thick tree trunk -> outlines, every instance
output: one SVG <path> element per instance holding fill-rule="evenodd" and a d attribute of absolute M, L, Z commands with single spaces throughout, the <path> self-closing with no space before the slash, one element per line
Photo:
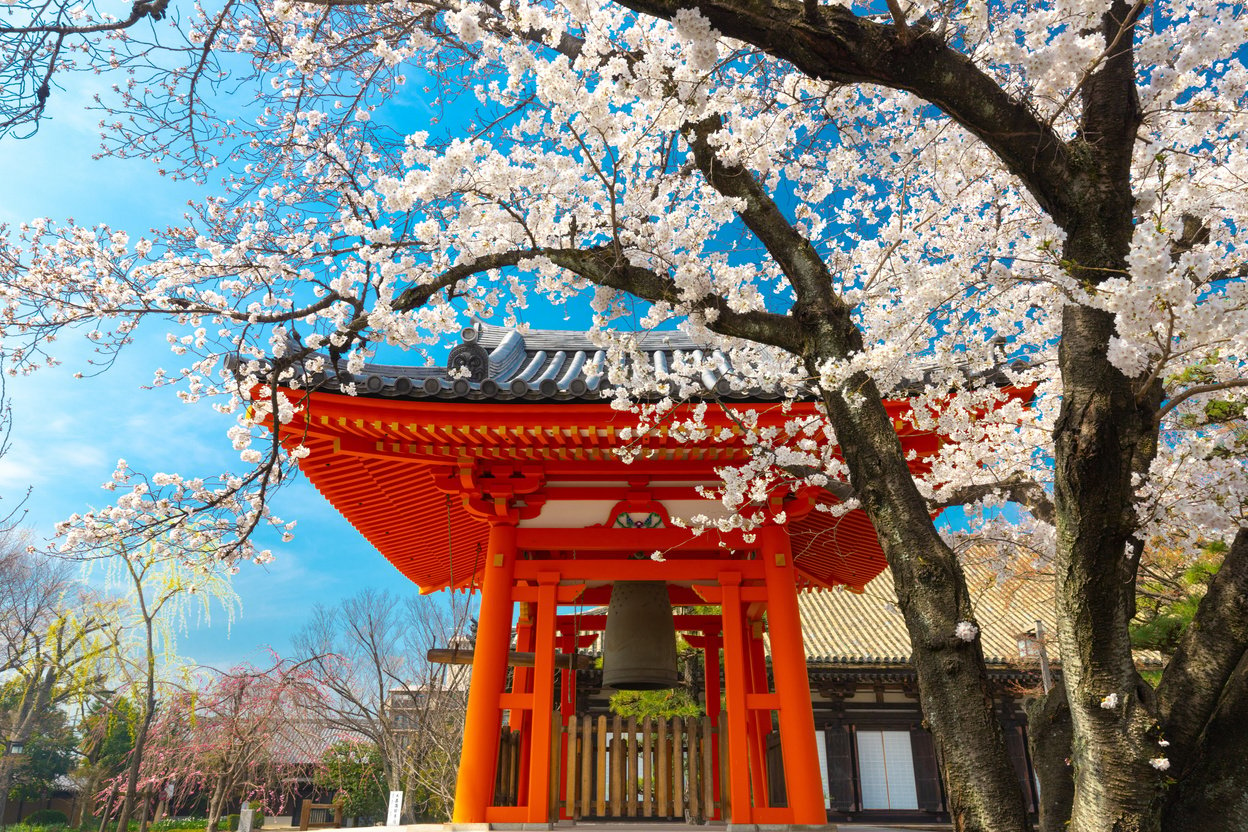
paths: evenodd
<path fill-rule="evenodd" d="M 1241 660 L 1230 681 L 1225 688 L 1217 710 L 1197 748 L 1197 758 L 1192 761 L 1182 781 L 1172 788 L 1163 817 L 1163 829 L 1167 832 L 1241 832 L 1248 829 L 1248 745 L 1248 653 Z"/>
<path fill-rule="evenodd" d="M 1040 795 L 1038 832 L 1066 832 L 1072 809 L 1074 794 L 1074 781 L 1070 762 L 1073 736 L 1070 713 L 1063 684 L 1059 684 L 1047 694 L 1029 699 L 1024 706 L 1028 720 L 1029 750 L 1039 786 Z"/>
<path fill-rule="evenodd" d="M 1064 309 L 1059 361 L 1063 384 L 1062 410 L 1054 430 L 1057 533 L 1056 588 L 1062 667 L 1074 733 L 1073 757 L 1075 793 L 1069 832 L 1147 832 L 1158 829 L 1165 777 L 1149 761 L 1157 757 L 1155 705 L 1151 689 L 1136 672 L 1128 627 L 1135 612 L 1135 582 L 1142 542 L 1135 540 L 1134 477 L 1146 475 L 1157 446 L 1155 416 L 1161 399 L 1160 385 L 1128 378 L 1108 361 L 1108 344 L 1115 333 L 1112 313 L 1072 303 Z M 1062 223 L 1068 235 L 1063 254 L 1073 276 L 1091 291 L 1111 276 L 1129 275 L 1127 259 L 1135 224 L 1130 165 L 1140 114 L 1135 88 L 1132 29 L 1136 10 L 1123 0 L 1114 0 L 1102 19 L 1102 37 L 1110 51 L 1083 86 L 1080 136 L 1076 139 L 1072 210 Z"/>
<path fill-rule="evenodd" d="M 980 638 L 965 641 L 954 634 L 959 621 L 975 621 L 962 569 L 953 551 L 941 539 L 910 474 L 899 441 L 873 381 L 864 376 L 852 380 L 852 387 L 861 393 L 852 404 L 839 393 L 828 394 L 826 400 L 839 443 L 851 473 L 851 481 L 875 527 L 892 572 L 895 588 L 911 639 L 922 708 L 942 761 L 950 814 L 957 830 L 1016 832 L 1030 828 L 1021 792 L 1007 753 L 988 687 Z"/>
<path fill-rule="evenodd" d="M 1075 736 L 1073 759 L 1076 794 L 1071 819 L 1070 832 L 1146 832 L 1157 828 L 1163 778 L 1148 762 L 1157 752 L 1149 733 L 1155 727 L 1151 689 L 1136 672 L 1128 627 L 1133 614 L 1136 564 L 1127 544 L 1133 529 L 1132 496 L 1133 459 L 1144 429 L 1129 380 L 1109 364 L 1105 354 L 1112 330 L 1112 317 L 1106 312 L 1071 306 L 1065 312 L 1061 357 L 1064 379 L 1064 406 L 1055 432 L 1057 472 L 1055 494 L 1058 526 L 1057 601 L 1062 667 Z"/>

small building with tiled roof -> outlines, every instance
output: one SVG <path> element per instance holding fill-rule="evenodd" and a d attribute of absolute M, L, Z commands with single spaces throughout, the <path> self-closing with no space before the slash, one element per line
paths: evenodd
<path fill-rule="evenodd" d="M 944 820 L 946 808 L 935 749 L 921 712 L 910 641 L 889 572 L 870 581 L 861 593 L 838 591 L 804 594 L 798 597 L 820 746 L 829 820 Z M 1004 580 L 980 550 L 963 561 L 993 693 L 1006 742 L 1030 811 L 1036 811 L 1038 794 L 1027 748 L 1026 719 L 1021 707 L 1024 693 L 1040 688 L 1041 641 L 1036 638 L 1037 628 L 1049 637 L 1043 646 L 1048 658 L 1056 660 L 1053 585 L 1042 576 Z"/>

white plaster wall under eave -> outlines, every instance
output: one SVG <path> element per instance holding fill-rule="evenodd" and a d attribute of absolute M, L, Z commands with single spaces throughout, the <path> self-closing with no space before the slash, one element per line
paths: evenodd
<path fill-rule="evenodd" d="M 538 516 L 528 520 L 520 520 L 520 528 L 582 528 L 606 524 L 617 501 L 612 500 L 562 500 L 546 502 Z M 687 522 L 697 515 L 704 515 L 714 522 L 729 516 L 730 512 L 721 502 L 712 500 L 671 500 L 662 502 L 672 518 Z"/>

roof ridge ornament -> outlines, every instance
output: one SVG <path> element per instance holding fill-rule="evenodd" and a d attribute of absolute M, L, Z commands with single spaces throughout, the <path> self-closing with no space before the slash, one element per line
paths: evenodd
<path fill-rule="evenodd" d="M 489 378 L 489 354 L 478 342 L 479 330 L 475 327 L 466 327 L 461 330 L 461 343 L 452 348 L 448 357 L 447 367 L 450 372 L 463 376 L 454 372 L 467 369 L 467 378 L 472 381 L 481 382 Z"/>

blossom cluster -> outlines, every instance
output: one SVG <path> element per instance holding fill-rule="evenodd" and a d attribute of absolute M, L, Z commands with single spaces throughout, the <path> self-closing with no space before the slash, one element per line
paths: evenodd
<path fill-rule="evenodd" d="M 186 225 L 140 239 L 110 228 L 37 220 L 0 236 L 0 330 L 8 369 L 19 374 L 56 361 L 55 339 L 72 329 L 84 333 L 106 365 L 146 317 L 164 319 L 179 370 L 156 372 L 156 382 L 238 416 L 229 438 L 240 455 L 241 471 L 205 479 L 169 474 L 146 478 L 119 466 L 116 504 L 63 525 L 68 547 L 91 546 L 120 531 L 184 534 L 186 545 L 244 554 L 250 532 L 271 519 L 264 503 L 306 448 L 287 452 L 266 431 L 297 419 L 300 395 L 333 373 L 347 393 L 380 348 L 428 349 L 475 317 L 520 325 L 532 305 L 588 303 L 590 332 L 607 350 L 612 403 L 638 418 L 624 456 L 644 455 L 649 431 L 689 441 L 715 441 L 705 408 L 726 407 L 752 452 L 749 462 L 722 470 L 724 517 L 694 522 L 749 527 L 775 489 L 816 486 L 840 495 L 822 508 L 841 512 L 855 505 L 833 429 L 824 415 L 766 429 L 720 403 L 688 408 L 709 374 L 793 400 L 833 393 L 853 404 L 868 381 L 884 396 L 911 400 L 898 431 L 941 435 L 940 450 L 914 462 L 921 492 L 936 508 L 976 493 L 965 538 L 1004 537 L 1039 559 L 1053 548 L 1052 530 L 1040 513 L 1002 511 L 1010 483 L 1050 484 L 1051 439 L 1064 388 L 1054 368 L 1064 308 L 1076 302 L 1112 312 L 1117 328 L 1108 356 L 1127 375 L 1166 386 L 1165 443 L 1138 489 L 1138 517 L 1151 534 L 1185 534 L 1193 548 L 1243 521 L 1248 482 L 1238 438 L 1208 414 L 1243 411 L 1248 351 L 1248 284 L 1244 280 L 1248 100 L 1242 56 L 1248 18 L 1232 2 L 1170 1 L 1136 34 L 1143 119 L 1133 170 L 1138 214 L 1127 273 L 1086 287 L 1061 258 L 1063 232 L 1004 162 L 970 132 L 910 92 L 816 80 L 718 33 L 693 9 L 665 22 L 588 0 L 330 5 L 258 0 L 194 13 L 181 66 L 117 89 L 115 106 L 127 116 L 105 128 L 114 152 L 152 156 L 180 176 L 224 175 L 221 190 L 195 204 Z M 1104 4 L 1083 0 L 979 6 L 944 22 L 940 35 L 1070 141 L 1078 141 L 1079 88 L 1105 58 L 1098 27 Z M 827 291 L 852 310 L 862 344 L 810 365 L 798 346 L 767 341 L 795 311 L 795 276 L 745 219 L 759 206 L 717 187 L 705 170 L 733 170 L 757 185 L 826 270 Z M 443 103 L 467 92 L 484 116 L 471 130 L 395 129 L 382 116 L 409 76 L 431 78 Z M 623 330 L 676 325 L 709 347 L 662 369 L 628 358 L 638 347 Z M 196 95 L 228 78 L 257 96 L 228 117 Z M 1001 391 L 1004 384 L 1034 392 L 1030 403 Z"/>

